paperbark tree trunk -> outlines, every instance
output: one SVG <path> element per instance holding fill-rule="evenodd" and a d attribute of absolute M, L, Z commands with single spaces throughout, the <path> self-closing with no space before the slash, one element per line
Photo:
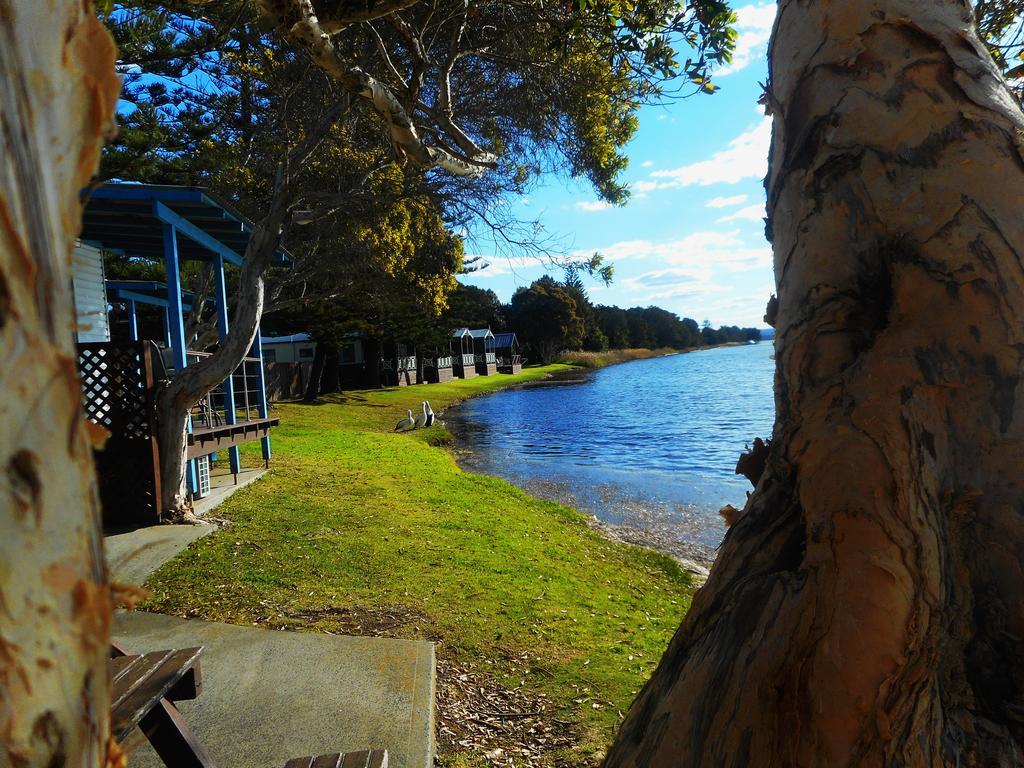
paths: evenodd
<path fill-rule="evenodd" d="M 941 765 L 1018 766 L 1024 764 L 1024 391 L 1024 120 L 972 30 L 970 6 L 947 0 L 782 0 L 774 32 L 767 102 L 775 117 L 767 191 L 777 284 L 776 423 L 768 467 L 657 670 L 634 704 L 607 758 L 606 766 L 838 766 Z"/>
<path fill-rule="evenodd" d="M 36 0 L 30 3 L 0 0 L 0 464 L 0 760 L 0 766 L 102 766 L 110 728 L 108 679 L 110 600 L 103 558 L 97 493 L 87 428 L 81 413 L 76 356 L 72 342 L 71 257 L 81 218 L 80 193 L 95 170 L 103 137 L 111 130 L 119 83 L 114 73 L 115 52 L 112 41 L 85 3 L 66 0 Z"/>

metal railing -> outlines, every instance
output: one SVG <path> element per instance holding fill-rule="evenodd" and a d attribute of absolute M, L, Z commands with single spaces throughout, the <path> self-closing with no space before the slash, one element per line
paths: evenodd
<path fill-rule="evenodd" d="M 448 356 L 449 357 L 437 357 L 439 358 L 427 357 L 423 358 L 423 363 L 425 368 L 452 368 L 452 357 Z"/>
<path fill-rule="evenodd" d="M 230 377 L 233 385 L 235 422 L 260 418 L 259 410 L 260 394 L 260 359 L 255 357 L 244 357 Z M 214 388 L 196 403 L 192 410 L 193 426 L 211 427 L 220 426 L 228 422 L 224 382 Z M 209 357 L 211 353 L 190 351 L 185 354 L 190 365 L 205 357 Z"/>
<path fill-rule="evenodd" d="M 397 371 L 402 372 L 415 371 L 417 367 L 417 360 L 416 356 L 406 356 L 394 358 L 381 358 L 381 369 L 384 371 Z"/>

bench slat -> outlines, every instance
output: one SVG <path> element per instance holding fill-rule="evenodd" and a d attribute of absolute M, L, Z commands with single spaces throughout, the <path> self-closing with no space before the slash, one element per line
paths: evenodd
<path fill-rule="evenodd" d="M 140 657 L 118 657 L 111 660 L 111 668 L 114 678 L 111 717 L 115 737 L 119 743 L 126 738 L 134 726 L 192 670 L 197 664 L 202 648 L 187 649 L 153 652 Z M 183 692 L 178 688 L 179 699 Z"/>
<path fill-rule="evenodd" d="M 312 768 L 339 768 L 343 755 L 340 753 L 335 753 L 331 754 L 327 754 L 316 757 L 312 763 Z"/>
<path fill-rule="evenodd" d="M 345 753 L 333 753 L 314 757 L 310 756 L 290 759 L 286 764 L 284 768 L 388 768 L 388 754 L 386 750 L 370 750 Z"/>

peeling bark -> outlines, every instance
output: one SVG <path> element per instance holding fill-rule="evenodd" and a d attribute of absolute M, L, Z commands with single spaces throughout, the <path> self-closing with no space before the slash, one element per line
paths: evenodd
<path fill-rule="evenodd" d="M 606 760 L 606 766 L 1024 765 L 1024 567 L 1024 160 L 1021 115 L 972 29 L 969 4 L 950 0 L 857 2 L 782 0 L 773 38 L 768 102 L 775 114 L 767 191 L 778 294 L 776 317 L 776 424 L 766 469 L 652 679 L 635 702 Z"/>
<path fill-rule="evenodd" d="M 99 766 L 106 760 L 109 698 L 107 674 L 110 608 L 99 523 L 99 507 L 87 426 L 81 414 L 76 358 L 72 338 L 71 257 L 81 218 L 80 192 L 96 169 L 103 137 L 113 129 L 112 115 L 121 84 L 114 74 L 115 51 L 111 40 L 86 3 L 52 0 L 18 3 L 0 0 L 0 369 L 0 505 L 3 535 L 0 539 L 0 764 L 18 766 Z"/>

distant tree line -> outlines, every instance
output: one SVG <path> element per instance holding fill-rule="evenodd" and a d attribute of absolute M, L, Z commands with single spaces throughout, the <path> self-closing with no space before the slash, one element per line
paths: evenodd
<path fill-rule="evenodd" d="M 495 331 L 514 330 L 528 357 L 534 361 L 551 362 L 564 350 L 605 351 L 609 349 L 642 348 L 655 349 L 660 348 L 685 349 L 734 342 L 759 341 L 762 333 L 758 328 L 731 326 L 713 328 L 707 320 L 701 325 L 691 318 L 681 318 L 672 312 L 656 306 L 624 308 L 592 304 L 576 271 L 570 268 L 563 282 L 547 275 L 516 291 L 508 304 L 503 304 L 492 290 L 460 284 L 449 298 L 449 309 L 443 317 L 454 327 L 489 327 Z"/>

